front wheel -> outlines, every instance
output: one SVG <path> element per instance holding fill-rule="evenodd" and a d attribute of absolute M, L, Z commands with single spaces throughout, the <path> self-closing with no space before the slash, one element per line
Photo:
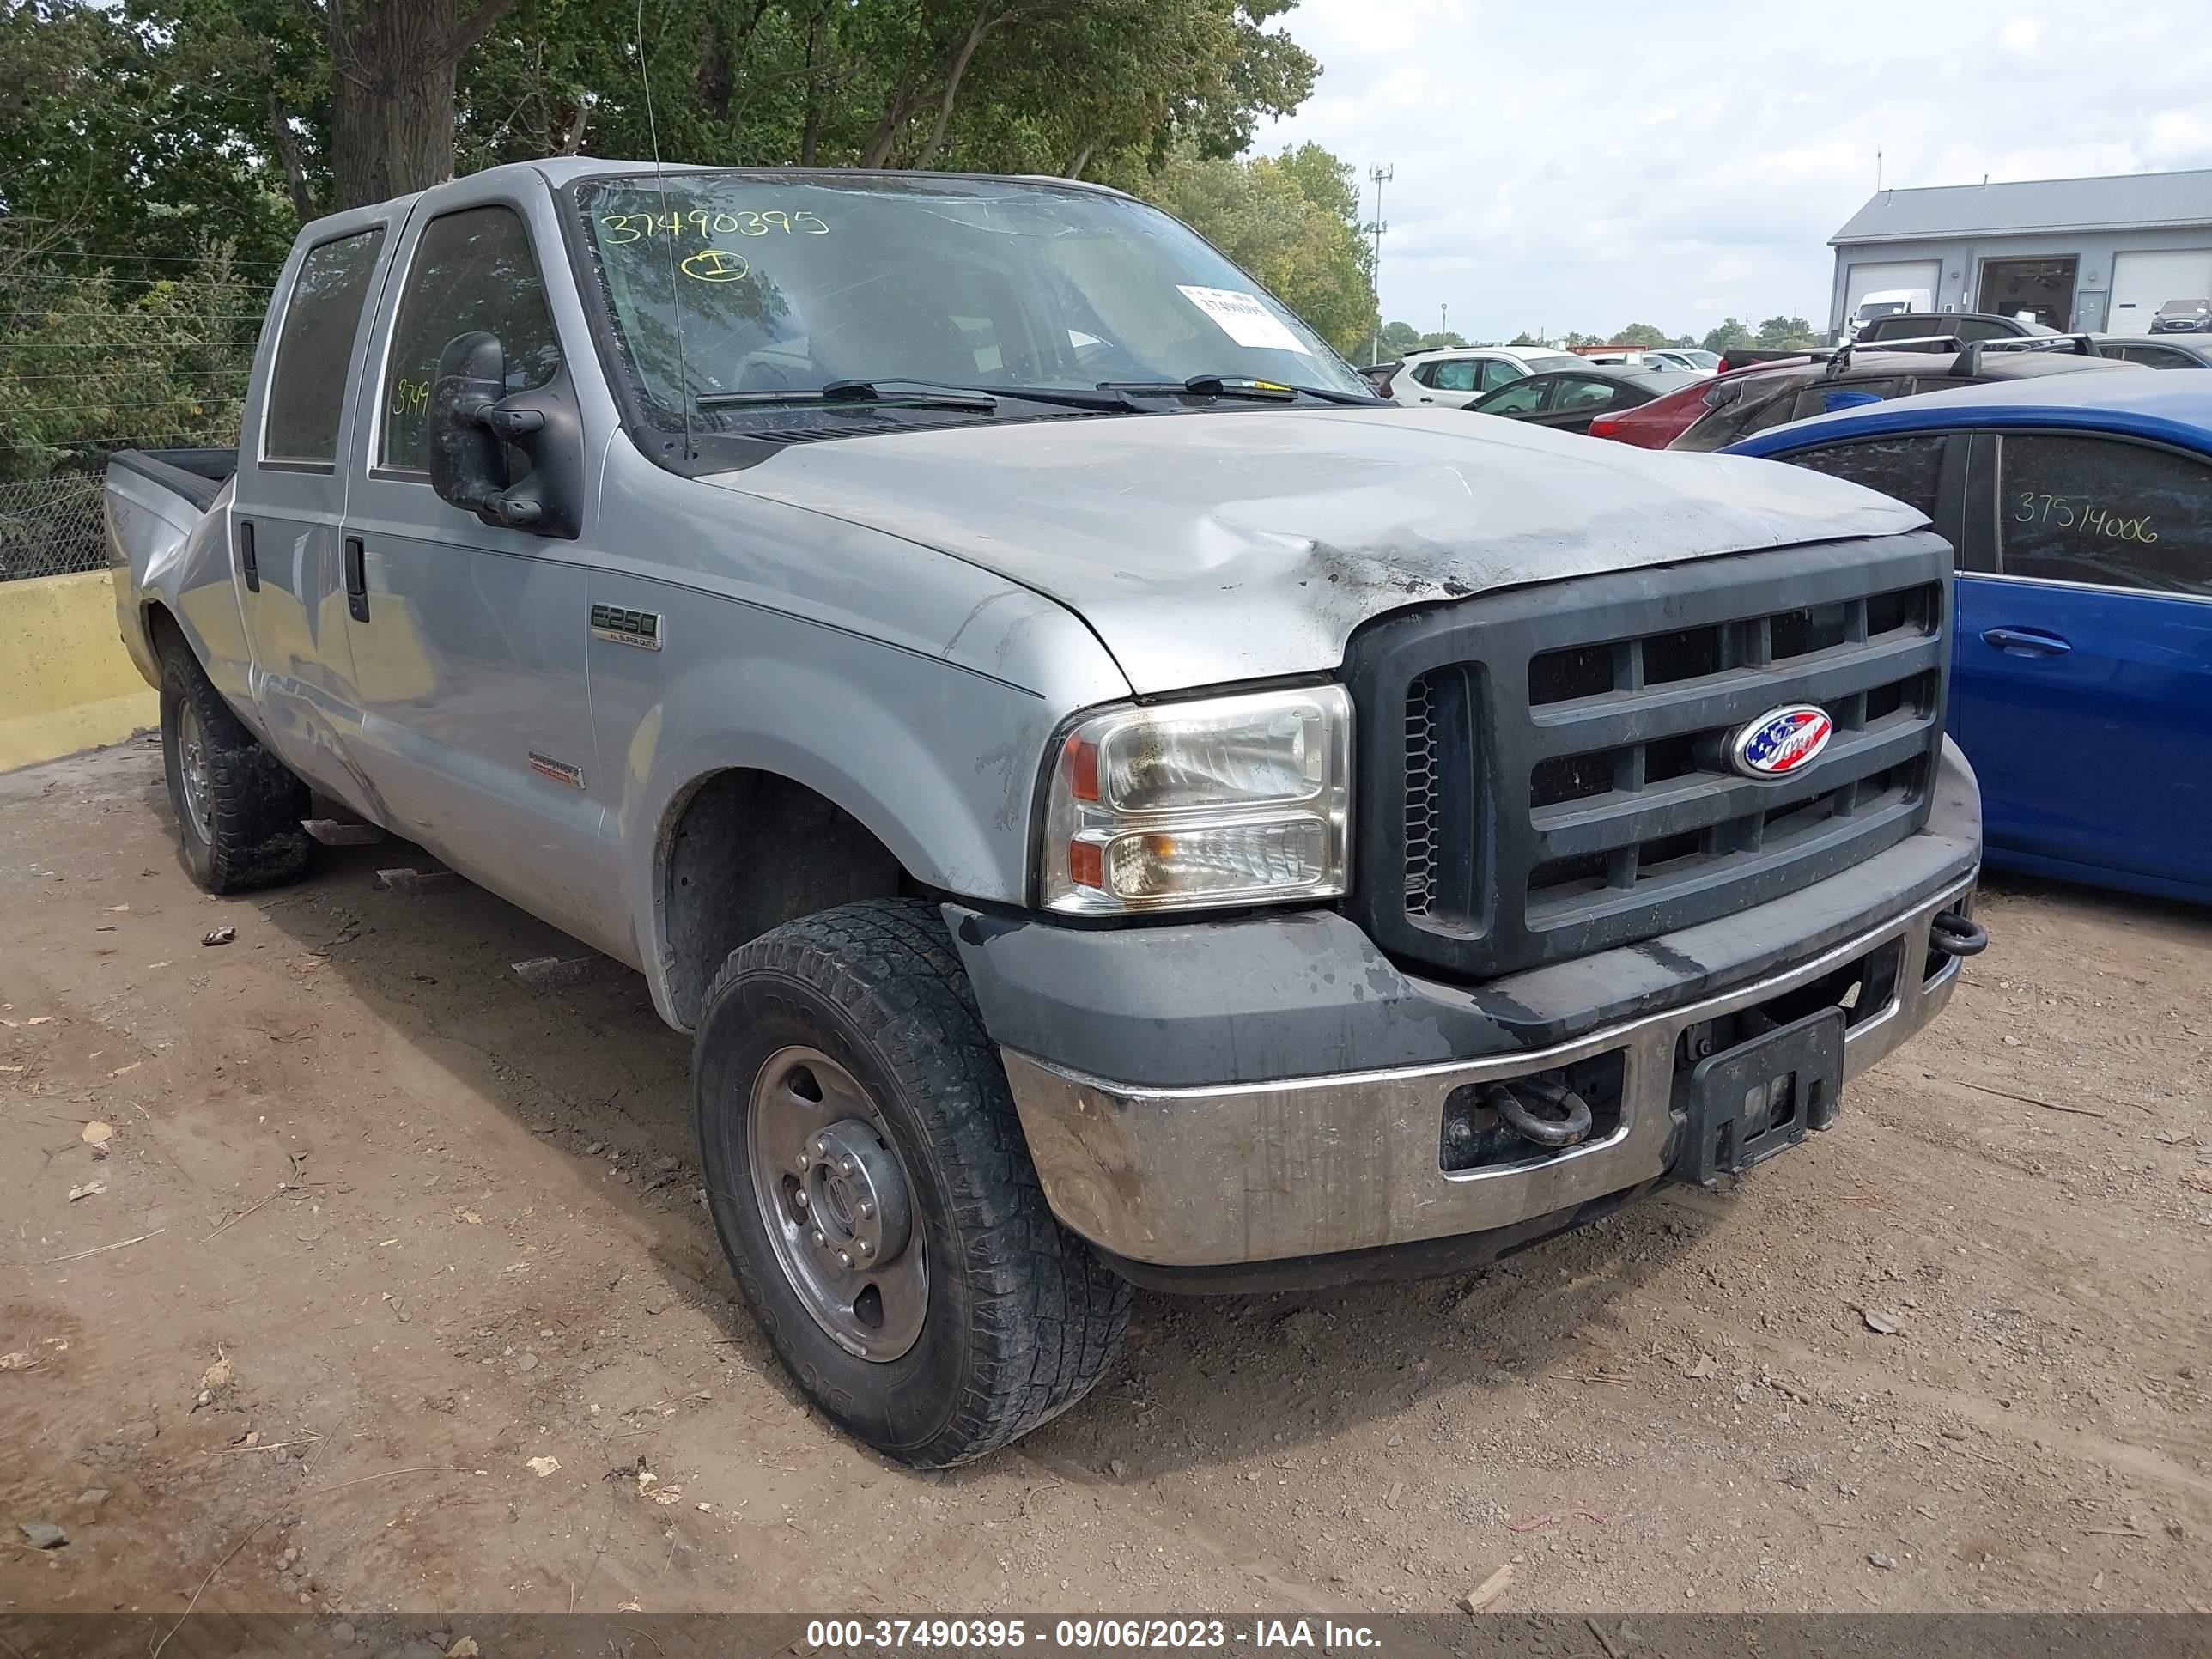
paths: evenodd
<path fill-rule="evenodd" d="M 935 1468 L 969 1461 L 1004 1445 L 1076 1402 L 1104 1373 L 1125 1332 L 1132 1290 L 1050 1214 L 1023 1139 L 1001 1065 L 934 906 L 889 899 L 839 907 L 775 928 L 734 952 L 708 992 L 695 1046 L 694 1091 L 709 1206 L 727 1255 L 766 1335 L 808 1398 L 848 1432 L 902 1462 Z"/>

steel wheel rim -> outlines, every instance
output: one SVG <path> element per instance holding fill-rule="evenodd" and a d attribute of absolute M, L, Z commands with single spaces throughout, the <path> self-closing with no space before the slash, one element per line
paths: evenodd
<path fill-rule="evenodd" d="M 195 708 L 187 702 L 179 708 L 178 718 L 179 767 L 181 793 L 185 812 L 203 841 L 211 841 L 213 830 L 210 805 L 212 794 L 211 763 L 205 736 Z"/>
<path fill-rule="evenodd" d="M 757 1213 L 786 1279 L 813 1321 L 845 1351 L 876 1364 L 903 1356 L 919 1338 L 929 1304 L 926 1250 L 906 1170 L 876 1102 L 848 1069 L 817 1049 L 794 1045 L 769 1055 L 753 1079 L 746 1109 L 746 1146 Z"/>

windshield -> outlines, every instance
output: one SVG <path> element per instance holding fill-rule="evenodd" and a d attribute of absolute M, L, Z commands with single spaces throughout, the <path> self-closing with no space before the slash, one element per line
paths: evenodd
<path fill-rule="evenodd" d="M 737 432 L 763 419 L 787 424 L 790 405 L 698 408 L 701 397 L 814 391 L 838 380 L 1091 391 L 1107 381 L 1172 384 L 1204 375 L 1282 382 L 1372 399 L 1373 389 L 1298 319 L 1197 235 L 1165 214 L 1124 198 L 1079 188 L 932 175 L 902 177 L 688 173 L 586 180 L 574 195 L 627 368 L 656 423 L 676 425 L 690 396 L 691 427 Z"/>

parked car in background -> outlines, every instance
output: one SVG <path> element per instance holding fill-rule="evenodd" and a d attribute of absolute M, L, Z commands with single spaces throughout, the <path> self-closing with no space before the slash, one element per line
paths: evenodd
<path fill-rule="evenodd" d="M 1408 355 L 1386 393 L 1400 404 L 1413 406 L 1461 407 L 1509 383 L 1535 373 L 1578 367 L 1581 360 L 1571 354 L 1549 348 L 1499 346 L 1458 349 Z"/>
<path fill-rule="evenodd" d="M 2191 368 L 2212 367 L 2212 337 L 2168 334 L 2154 337 L 2101 335 L 2093 337 L 2101 355 L 2157 368 Z"/>
<path fill-rule="evenodd" d="M 2154 334 L 2203 332 L 2212 332 L 2212 298 L 2199 297 L 2191 299 L 2169 299 L 2160 305 L 2149 326 L 2149 331 Z"/>
<path fill-rule="evenodd" d="M 1658 348 L 1647 350 L 1645 356 L 1658 362 L 1704 375 L 1711 375 L 1718 372 L 1722 361 L 1719 354 L 1697 348 Z"/>
<path fill-rule="evenodd" d="M 1859 331 L 1851 343 L 1860 346 L 1953 340 L 1964 342 L 2056 336 L 2059 331 L 2027 319 L 1996 313 L 1933 313 L 1923 311 L 1887 315 L 1871 321 Z M 1942 346 L 1916 344 L 1909 349 L 1939 349 Z"/>
<path fill-rule="evenodd" d="M 1681 369 L 1583 363 L 1574 368 L 1527 376 L 1466 406 L 1471 413 L 1499 416 L 1563 431 L 1586 433 L 1594 419 L 1613 411 L 1631 409 L 1663 395 L 1701 384 L 1702 377 Z"/>
<path fill-rule="evenodd" d="M 1895 315 L 1929 312 L 1933 307 L 1933 294 L 1926 287 L 1874 291 L 1864 295 L 1844 325 L 1846 338 L 1856 338 L 1870 323 Z"/>
<path fill-rule="evenodd" d="M 1372 386 L 1378 395 L 1388 396 L 1393 377 L 1403 366 L 1402 360 L 1358 367 L 1358 372 Z"/>
<path fill-rule="evenodd" d="M 1956 550 L 1958 574 L 1948 726 L 1980 776 L 1991 863 L 2141 892 L 2212 902 L 2212 382 L 2189 376 L 2113 374 L 2044 374 L 1833 416 L 1762 432 L 1728 452 L 1782 459 L 1869 485 L 1927 514 Z"/>
<path fill-rule="evenodd" d="M 1769 428 L 1860 404 L 2003 380 L 2102 370 L 2132 372 L 2137 366 L 2099 356 L 2082 336 L 2065 349 L 2022 349 L 1978 342 L 1953 347 L 1949 356 L 1933 358 L 1924 351 L 1844 348 L 1820 358 L 1802 358 L 1705 381 L 1662 410 L 1656 404 L 1591 428 L 1593 435 L 1658 447 L 1705 451 L 1718 449 Z"/>

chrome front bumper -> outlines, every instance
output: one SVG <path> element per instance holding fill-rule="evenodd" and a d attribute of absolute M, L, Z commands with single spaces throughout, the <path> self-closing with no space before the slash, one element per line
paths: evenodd
<path fill-rule="evenodd" d="M 1678 1040 L 1686 1028 L 1759 1006 L 1901 942 L 1893 992 L 1882 1007 L 1854 1013 L 1845 1041 L 1845 1081 L 1890 1052 L 1941 1012 L 1957 981 L 1956 960 L 1925 974 L 1931 919 L 1972 891 L 1972 877 L 1802 964 L 1730 992 L 1611 1027 L 1554 1048 L 1468 1060 L 1208 1088 L 1138 1088 L 1055 1066 L 1009 1048 L 1002 1051 L 1015 1102 L 1047 1198 L 1064 1224 L 1106 1250 L 1136 1263 L 1191 1268 L 1281 1261 L 1489 1231 L 1565 1211 L 1666 1175 L 1677 1120 L 1673 1106 Z M 1624 1062 L 1619 1126 L 1600 1139 L 1522 1164 L 1455 1172 L 1442 1169 L 1439 1137 L 1447 1097 L 1461 1086 L 1527 1076 L 1618 1051 Z"/>

